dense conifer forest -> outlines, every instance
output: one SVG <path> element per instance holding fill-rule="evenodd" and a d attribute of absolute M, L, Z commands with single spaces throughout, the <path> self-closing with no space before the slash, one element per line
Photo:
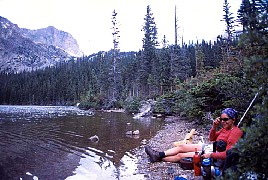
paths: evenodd
<path fill-rule="evenodd" d="M 214 42 L 193 42 L 171 45 L 167 45 L 164 37 L 160 44 L 157 35 L 157 29 L 150 6 L 147 6 L 147 13 L 144 18 L 145 22 L 143 27 L 144 35 L 142 51 L 136 52 L 121 52 L 118 47 L 120 30 L 116 20 L 117 14 L 114 10 L 112 17 L 113 27 L 114 47 L 108 52 L 99 52 L 90 56 L 86 56 L 37 71 L 15 74 L 0 72 L 0 104 L 64 105 L 73 105 L 79 102 L 81 108 L 107 109 L 114 108 L 123 108 L 130 112 L 137 111 L 142 101 L 153 98 L 156 102 L 154 111 L 158 113 L 171 114 L 178 114 L 185 117 L 198 120 L 202 123 L 206 122 L 204 118 L 206 112 L 211 112 L 216 116 L 224 107 L 232 107 L 238 110 L 241 116 L 247 108 L 255 94 L 259 93 L 254 105 L 248 113 L 243 122 L 244 137 L 234 149 L 242 156 L 236 172 L 230 171 L 229 176 L 237 180 L 239 175 L 243 180 L 251 172 L 256 173 L 259 179 L 266 179 L 268 175 L 267 171 L 268 159 L 267 151 L 268 109 L 268 16 L 268 0 L 242 0 L 237 18 L 230 11 L 230 4 L 224 0 L 223 9 L 224 13 L 223 20 L 226 25 L 226 34 L 217 38 Z M 241 31 L 235 31 L 235 23 L 240 23 Z"/>
<path fill-rule="evenodd" d="M 108 52 L 100 52 L 91 56 L 78 58 L 72 60 L 68 62 L 60 63 L 55 67 L 51 67 L 33 72 L 25 72 L 17 74 L 8 74 L 4 72 L 1 73 L 1 90 L 0 104 L 22 104 L 47 105 L 74 104 L 83 101 L 100 101 L 92 107 L 107 108 L 111 108 L 123 105 L 111 104 L 113 87 L 113 73 L 111 69 L 113 61 L 113 51 Z M 139 97 L 143 98 L 156 97 L 176 89 L 175 87 L 178 83 L 186 80 L 187 78 L 195 76 L 197 72 L 196 68 L 195 45 L 184 45 L 183 47 L 175 46 L 155 50 L 156 55 L 154 59 L 156 62 L 153 63 L 145 62 L 143 58 L 143 52 L 124 52 L 119 53 L 118 74 L 120 80 L 117 85 L 116 94 L 118 94 L 116 101 L 123 101 L 129 97 Z M 222 59 L 221 53 L 221 42 L 208 43 L 203 42 L 198 45 L 200 49 L 200 56 L 204 56 L 200 60 L 204 64 L 204 68 L 217 68 Z M 146 66 L 147 63 L 151 67 Z"/>

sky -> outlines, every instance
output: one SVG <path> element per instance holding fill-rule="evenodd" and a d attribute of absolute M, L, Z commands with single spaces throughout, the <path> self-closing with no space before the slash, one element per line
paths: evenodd
<path fill-rule="evenodd" d="M 178 28 L 178 40 L 180 45 L 182 36 L 186 43 L 203 39 L 207 41 L 215 39 L 219 34 L 224 34 L 225 25 L 223 21 L 223 6 L 224 0 L 0 0 L 0 16 L 4 17 L 20 27 L 34 30 L 51 26 L 63 31 L 70 33 L 77 41 L 81 50 L 87 55 L 101 51 L 107 51 L 113 48 L 112 37 L 112 23 L 111 21 L 113 9 L 117 12 L 117 20 L 120 26 L 119 27 L 120 34 L 119 45 L 121 51 L 139 51 L 142 47 L 142 40 L 144 33 L 142 30 L 147 9 L 147 5 L 150 5 L 158 32 L 158 38 L 160 42 L 165 35 L 170 45 L 174 44 L 175 34 L 174 26 L 175 4 L 177 8 Z M 233 16 L 237 17 L 237 12 L 242 0 L 228 0 Z"/>

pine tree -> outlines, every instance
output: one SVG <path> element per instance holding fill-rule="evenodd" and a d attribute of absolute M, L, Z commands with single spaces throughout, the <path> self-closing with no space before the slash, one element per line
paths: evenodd
<path fill-rule="evenodd" d="M 226 47 L 227 45 L 226 49 L 227 57 L 228 59 L 230 55 L 230 50 L 231 42 L 234 36 L 235 29 L 234 28 L 234 19 L 233 14 L 230 10 L 231 6 L 229 4 L 227 0 L 224 0 L 223 10 L 224 12 L 223 19 L 224 23 L 225 21 L 226 27 L 225 31 L 227 35 L 226 42 Z"/>
<path fill-rule="evenodd" d="M 177 84 L 183 81 L 192 74 L 190 58 L 189 52 L 186 48 L 186 47 L 181 48 L 180 46 L 176 46 L 176 45 L 171 47 L 171 58 L 170 63 L 171 75 L 175 84 Z"/>
<path fill-rule="evenodd" d="M 167 48 L 168 44 L 168 41 L 165 34 L 162 41 L 162 48 Z"/>
<path fill-rule="evenodd" d="M 202 50 L 200 45 L 198 43 L 195 48 L 196 60 L 196 72 L 197 76 L 201 74 L 203 72 L 204 68 L 204 57 L 205 59 L 204 55 L 205 56 L 203 51 Z"/>
<path fill-rule="evenodd" d="M 160 76 L 159 79 L 161 87 L 161 91 L 160 89 L 161 95 L 165 93 L 166 91 L 170 91 L 172 88 L 172 81 L 171 72 L 170 59 L 171 61 L 170 53 L 170 49 L 166 47 L 163 47 L 159 53 L 160 53 L 159 58 L 160 56 L 159 65 L 159 72 Z"/>
<path fill-rule="evenodd" d="M 239 10 L 238 11 L 238 15 L 239 21 L 243 27 L 243 34 L 242 39 L 245 41 L 249 41 L 250 44 L 253 48 L 254 44 L 265 43 L 265 40 L 262 38 L 267 36 L 268 20 L 267 10 L 268 4 L 267 0 L 243 0 Z"/>
<path fill-rule="evenodd" d="M 248 17 L 245 16 L 245 14 L 246 14 L 250 11 L 251 7 L 250 1 L 248 0 L 243 0 L 241 6 L 240 4 L 240 9 L 238 11 L 238 19 L 240 20 L 238 20 L 242 26 L 243 30 L 243 33 L 247 32 L 246 31 L 247 26 L 249 25 L 249 21 Z"/>
<path fill-rule="evenodd" d="M 177 9 L 175 4 L 175 46 L 177 46 L 178 40 L 178 24 L 177 13 Z"/>
<path fill-rule="evenodd" d="M 155 77 L 154 71 L 153 67 L 157 67 L 158 63 L 156 55 L 156 46 L 158 45 L 157 36 L 157 29 L 156 24 L 154 20 L 153 14 L 149 5 L 147 7 L 147 12 L 144 19 L 145 21 L 143 28 L 144 33 L 143 44 L 142 58 L 140 62 L 139 79 L 140 84 L 144 95 L 146 96 L 150 94 L 149 93 L 150 88 L 148 85 L 149 82 L 153 86 L 157 84 Z"/>
<path fill-rule="evenodd" d="M 114 10 L 112 14 L 112 26 L 113 44 L 113 53 L 112 72 L 113 80 L 112 85 L 112 101 L 117 101 L 119 97 L 121 86 L 121 80 L 119 66 L 119 54 L 120 50 L 119 45 L 119 39 L 120 37 L 119 32 L 120 34 L 119 28 L 119 24 L 117 21 L 117 14 L 115 10 Z"/>

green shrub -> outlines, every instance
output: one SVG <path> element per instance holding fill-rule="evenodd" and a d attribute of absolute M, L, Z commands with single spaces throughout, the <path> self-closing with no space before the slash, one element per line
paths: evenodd
<path fill-rule="evenodd" d="M 252 82 L 242 77 L 221 73 L 215 74 L 207 80 L 203 80 L 199 82 L 196 80 L 188 81 L 181 84 L 181 88 L 176 91 L 162 96 L 158 98 L 155 107 L 154 112 L 163 113 L 169 112 L 181 115 L 191 119 L 197 119 L 202 120 L 204 117 L 206 112 L 215 112 L 216 115 L 223 109 L 227 107 L 232 107 L 236 109 L 242 113 L 246 109 L 250 102 L 253 97 L 251 87 L 252 89 Z M 193 82 L 197 85 L 193 85 L 192 83 Z M 189 82 L 192 85 L 188 86 Z"/>
<path fill-rule="evenodd" d="M 85 110 L 92 109 L 96 109 L 97 105 L 96 102 L 85 101 L 81 102 L 78 106 L 79 108 Z"/>
<path fill-rule="evenodd" d="M 241 77 L 234 76 L 226 74 L 216 74 L 213 78 L 191 89 L 190 92 L 197 100 L 200 107 L 204 110 L 213 111 L 217 109 L 221 109 L 225 107 L 231 107 L 235 108 L 239 110 L 240 108 L 245 109 L 249 103 L 250 97 L 252 93 L 252 83 L 248 80 Z"/>
<path fill-rule="evenodd" d="M 189 98 L 185 101 L 181 102 L 188 105 L 185 106 L 190 109 L 191 117 L 202 118 L 205 112 L 215 112 L 223 109 L 227 107 L 232 107 L 236 109 L 242 113 L 247 107 L 252 97 L 252 82 L 244 78 L 226 74 L 215 74 L 212 78 L 197 85 L 189 90 L 188 93 L 191 95 L 185 96 Z M 192 102 L 187 102 L 189 100 Z"/>
<path fill-rule="evenodd" d="M 139 98 L 135 97 L 130 97 L 126 99 L 123 104 L 123 107 L 126 112 L 135 113 L 139 112 L 139 110 L 141 106 L 141 100 Z"/>
<path fill-rule="evenodd" d="M 177 102 L 175 108 L 176 108 L 175 111 L 176 112 L 182 116 L 186 116 L 187 118 L 194 119 L 200 115 L 201 110 L 198 106 L 197 102 L 192 95 L 185 91 L 176 102 Z"/>
<path fill-rule="evenodd" d="M 156 99 L 156 102 L 154 106 L 153 113 L 159 113 L 169 115 L 175 113 L 176 113 L 174 107 L 176 103 L 176 102 L 179 98 L 179 94 L 175 92 L 173 92 L 161 96 Z"/>
<path fill-rule="evenodd" d="M 114 99 L 114 100 L 107 99 L 107 100 L 103 102 L 103 104 L 102 108 L 105 109 L 109 109 L 122 108 L 121 101 L 118 101 Z"/>

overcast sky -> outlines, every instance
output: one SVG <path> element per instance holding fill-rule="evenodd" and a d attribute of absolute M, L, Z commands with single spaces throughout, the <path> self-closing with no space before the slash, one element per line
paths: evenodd
<path fill-rule="evenodd" d="M 223 6 L 224 0 L 0 0 L 0 15 L 6 18 L 17 25 L 22 28 L 35 29 L 44 28 L 48 26 L 52 26 L 69 33 L 77 40 L 80 47 L 85 54 L 90 54 L 102 50 L 106 51 L 112 49 L 112 26 L 111 19 L 114 8 L 118 14 L 117 19 L 120 25 L 119 29 L 121 38 L 119 39 L 121 51 L 138 51 L 142 46 L 142 39 L 144 34 L 141 30 L 143 26 L 147 5 L 150 5 L 158 30 L 158 37 L 161 41 L 165 34 L 170 44 L 174 44 L 174 20 L 175 4 L 177 7 L 177 13 L 179 29 L 178 32 L 180 37 L 183 37 L 187 44 L 190 39 L 194 41 L 203 39 L 208 40 L 215 39 L 219 34 L 223 34 L 225 26 L 223 20 Z M 242 0 L 228 0 L 235 18 Z"/>

